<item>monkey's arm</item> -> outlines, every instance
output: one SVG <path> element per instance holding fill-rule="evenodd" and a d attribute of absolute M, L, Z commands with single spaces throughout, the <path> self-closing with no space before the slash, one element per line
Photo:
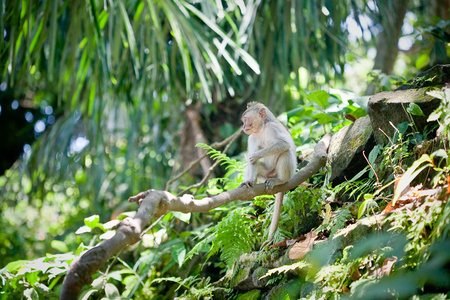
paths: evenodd
<path fill-rule="evenodd" d="M 244 172 L 244 178 L 243 182 L 238 186 L 241 187 L 245 186 L 249 187 L 252 187 L 256 180 L 258 169 L 256 162 L 251 162 L 250 159 L 252 156 L 252 154 L 256 152 L 258 147 L 258 144 L 254 136 L 250 135 L 248 141 L 248 148 L 247 150 L 249 158 L 246 168 Z"/>
<path fill-rule="evenodd" d="M 262 158 L 267 156 L 280 154 L 289 150 L 290 147 L 295 147 L 295 145 L 290 145 L 289 141 L 293 139 L 292 138 L 289 132 L 280 124 L 269 122 L 261 133 L 259 139 L 264 140 L 263 146 L 261 150 L 256 151 L 249 157 L 249 161 L 253 163 Z"/>
<path fill-rule="evenodd" d="M 267 156 L 280 154 L 285 152 L 289 150 L 289 145 L 286 141 L 280 140 L 270 146 L 257 151 L 251 156 L 249 158 L 250 163 L 254 163 L 260 159 Z"/>

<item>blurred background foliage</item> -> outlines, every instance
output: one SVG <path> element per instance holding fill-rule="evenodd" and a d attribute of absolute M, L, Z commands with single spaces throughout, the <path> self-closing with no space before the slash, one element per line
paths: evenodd
<path fill-rule="evenodd" d="M 247 101 L 262 101 L 277 114 L 285 112 L 298 146 L 314 142 L 326 131 L 336 130 L 345 124 L 344 113 L 363 115 L 368 95 L 393 88 L 398 83 L 437 63 L 449 63 L 449 2 L 444 0 L 408 0 L 390 1 L 360 0 L 248 1 L 118 0 L 102 1 L 22 0 L 18 1 L 0 1 L 0 89 L 0 125 L 2 136 L 0 151 L 0 227 L 0 267 L 14 260 L 39 257 L 58 248 L 49 241 L 62 240 L 71 249 L 76 248 L 82 239 L 74 234 L 87 216 L 97 213 L 102 221 L 114 219 L 124 211 L 137 209 L 125 200 L 137 192 L 151 188 L 163 189 L 169 179 L 201 154 L 192 150 L 197 142 L 211 143 L 222 140 L 236 131 L 240 125 L 239 117 Z M 194 182 L 206 171 L 199 169 L 177 181 L 171 188 L 174 193 L 184 185 Z M 231 156 L 240 155 L 246 146 L 244 138 L 229 150 Z M 194 227 L 211 221 L 209 216 L 195 215 Z M 311 92 L 317 89 L 328 91 L 325 101 Z"/>

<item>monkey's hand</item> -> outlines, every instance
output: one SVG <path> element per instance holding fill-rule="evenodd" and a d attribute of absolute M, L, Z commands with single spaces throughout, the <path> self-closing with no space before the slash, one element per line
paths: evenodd
<path fill-rule="evenodd" d="M 238 187 L 239 188 L 243 187 L 252 188 L 254 184 L 252 181 L 244 181 L 246 182 L 242 182 Z"/>
<path fill-rule="evenodd" d="M 249 157 L 248 161 L 252 164 L 255 164 L 261 157 L 262 156 L 256 155 L 256 153 L 254 154 L 253 155 Z"/>

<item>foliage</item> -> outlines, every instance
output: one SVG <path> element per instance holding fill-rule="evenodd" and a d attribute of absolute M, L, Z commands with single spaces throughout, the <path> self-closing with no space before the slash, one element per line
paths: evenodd
<path fill-rule="evenodd" d="M 137 207 L 123 200 L 136 191 L 162 187 L 177 165 L 180 150 L 179 133 L 186 120 L 185 109 L 198 103 L 207 133 L 216 141 L 224 131 L 232 132 L 237 124 L 222 124 L 226 120 L 235 122 L 236 108 L 249 99 L 259 99 L 278 112 L 288 110 L 280 118 L 289 126 L 300 151 L 308 150 L 326 132 L 333 132 L 350 123 L 344 115 L 363 116 L 367 98 L 360 97 L 358 89 L 366 80 L 371 52 L 379 27 L 380 6 L 393 4 L 381 1 L 176 1 L 32 1 L 0 1 L 0 85 L 0 119 L 11 113 L 7 123 L 21 118 L 23 127 L 2 127 L 12 138 L 2 139 L 9 150 L 9 141 L 31 135 L 17 153 L 22 158 L 0 177 L 0 268 L 0 298 L 56 298 L 69 263 L 82 252 L 114 233 L 114 224 Z M 219 208 L 208 214 L 168 214 L 144 236 L 141 243 L 127 249 L 95 275 L 94 283 L 84 290 L 83 298 L 170 299 L 180 297 L 191 299 L 211 297 L 217 287 L 212 282 L 225 273 L 241 255 L 254 249 L 265 233 L 272 209 L 265 196 L 253 201 Z M 437 277 L 444 280 L 448 274 L 440 267 L 448 263 L 448 201 L 441 199 L 423 203 L 412 214 L 394 213 L 385 224 L 396 231 L 368 237 L 346 249 L 338 249 L 334 242 L 313 251 L 307 276 L 295 274 L 302 284 L 297 295 L 319 298 L 346 294 L 356 298 L 381 296 L 379 291 L 389 289 L 398 297 L 430 292 L 429 283 L 439 292 Z M 400 125 L 390 144 L 371 153 L 368 160 L 373 168 L 362 170 L 360 176 L 334 188 L 319 174 L 312 179 L 313 187 L 301 187 L 287 194 L 277 236 L 278 240 L 308 231 L 317 215 L 322 217 L 321 231 L 331 239 L 347 224 L 353 223 L 357 217 L 379 213 L 394 194 L 392 174 L 401 175 L 413 165 L 416 158 L 412 148 L 428 137 L 426 133 L 405 134 L 414 123 Z M 409 10 L 415 15 L 414 45 L 397 65 L 400 71 L 390 76 L 374 72 L 369 75 L 382 90 L 393 89 L 395 83 L 416 73 L 416 69 L 448 58 L 448 21 L 430 20 L 429 2 L 420 2 Z M 202 194 L 215 193 L 235 187 L 241 180 L 242 163 L 214 153 L 228 165 L 224 177 L 212 180 Z M 443 142 L 441 151 L 433 157 L 431 185 L 437 189 L 449 182 L 448 145 Z M 448 91 L 431 92 L 443 102 L 429 119 L 438 121 L 441 134 L 449 139 Z M 374 273 L 394 252 L 398 257 L 390 275 L 378 278 Z M 286 282 L 297 269 L 291 266 L 269 282 Z M 234 296 L 239 299 L 263 297 L 259 291 Z M 354 203 L 340 203 L 342 194 L 350 195 Z M 392 244 L 397 238 L 408 246 L 403 250 Z M 420 114 L 416 107 L 410 106 L 408 113 Z M 349 87 L 354 93 L 329 87 Z M 361 30 L 361 37 L 354 37 L 354 28 Z M 323 265 L 315 256 L 328 260 Z M 217 115 L 218 110 L 227 112 L 226 116 Z M 357 270 L 362 277 L 353 278 Z M 406 236 L 397 233 L 402 228 Z"/>
<path fill-rule="evenodd" d="M 237 187 L 242 181 L 242 174 L 245 164 L 241 161 L 236 160 L 229 157 L 224 153 L 213 148 L 208 145 L 204 144 L 198 144 L 196 146 L 209 151 L 206 153 L 213 159 L 217 161 L 221 166 L 225 166 L 226 172 L 223 177 L 219 177 L 208 180 L 208 193 L 213 194 L 217 194 L 225 190 L 229 190 Z"/>
<path fill-rule="evenodd" d="M 351 121 L 343 119 L 345 115 L 353 115 L 356 119 L 367 114 L 363 108 L 367 99 L 359 97 L 356 95 L 335 89 L 332 94 L 323 90 L 319 90 L 308 93 L 302 92 L 303 101 L 295 108 L 287 112 L 287 120 L 292 124 L 291 131 L 294 138 L 302 145 L 306 144 L 312 140 L 317 140 L 324 134 L 328 132 L 334 132 L 346 125 L 350 125 Z"/>
<path fill-rule="evenodd" d="M 213 227 L 207 230 L 209 236 L 205 238 L 191 250 L 191 252 L 187 254 L 187 258 L 204 250 L 208 249 L 207 259 L 220 252 L 220 258 L 226 265 L 230 269 L 243 253 L 249 253 L 253 248 L 255 244 L 255 237 L 254 232 L 251 228 L 255 226 L 255 223 L 250 216 L 253 212 L 253 207 L 239 207 L 231 211 L 219 222 Z"/>
<path fill-rule="evenodd" d="M 316 222 L 321 206 L 321 198 L 323 195 L 320 190 L 303 186 L 299 186 L 294 191 L 286 192 L 283 202 L 279 225 L 274 237 L 274 242 L 279 242 L 283 240 L 296 237 L 306 233 L 316 226 L 315 222 Z M 273 206 L 271 206 L 266 213 L 266 219 L 263 225 L 267 230 L 272 218 Z M 267 235 L 268 231 L 264 233 Z"/>
<path fill-rule="evenodd" d="M 37 299 L 40 297 L 47 299 L 58 299 L 60 289 L 62 280 L 69 268 L 70 263 L 86 248 L 81 245 L 75 253 L 70 253 L 55 255 L 51 255 L 33 260 L 18 260 L 10 263 L 0 270 L 0 299 L 19 299 L 24 296 L 30 299 Z M 67 246 L 61 248 L 67 252 Z"/>

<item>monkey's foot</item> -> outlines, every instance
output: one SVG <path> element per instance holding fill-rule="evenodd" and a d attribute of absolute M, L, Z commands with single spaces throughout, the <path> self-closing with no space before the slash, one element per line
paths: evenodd
<path fill-rule="evenodd" d="M 273 188 L 275 185 L 280 184 L 280 180 L 279 180 L 276 178 L 270 178 L 265 181 L 265 188 L 267 192 L 270 192 Z"/>
<path fill-rule="evenodd" d="M 237 187 L 239 188 L 243 187 L 252 188 L 254 184 L 254 183 L 250 181 L 247 181 L 242 183 Z"/>

